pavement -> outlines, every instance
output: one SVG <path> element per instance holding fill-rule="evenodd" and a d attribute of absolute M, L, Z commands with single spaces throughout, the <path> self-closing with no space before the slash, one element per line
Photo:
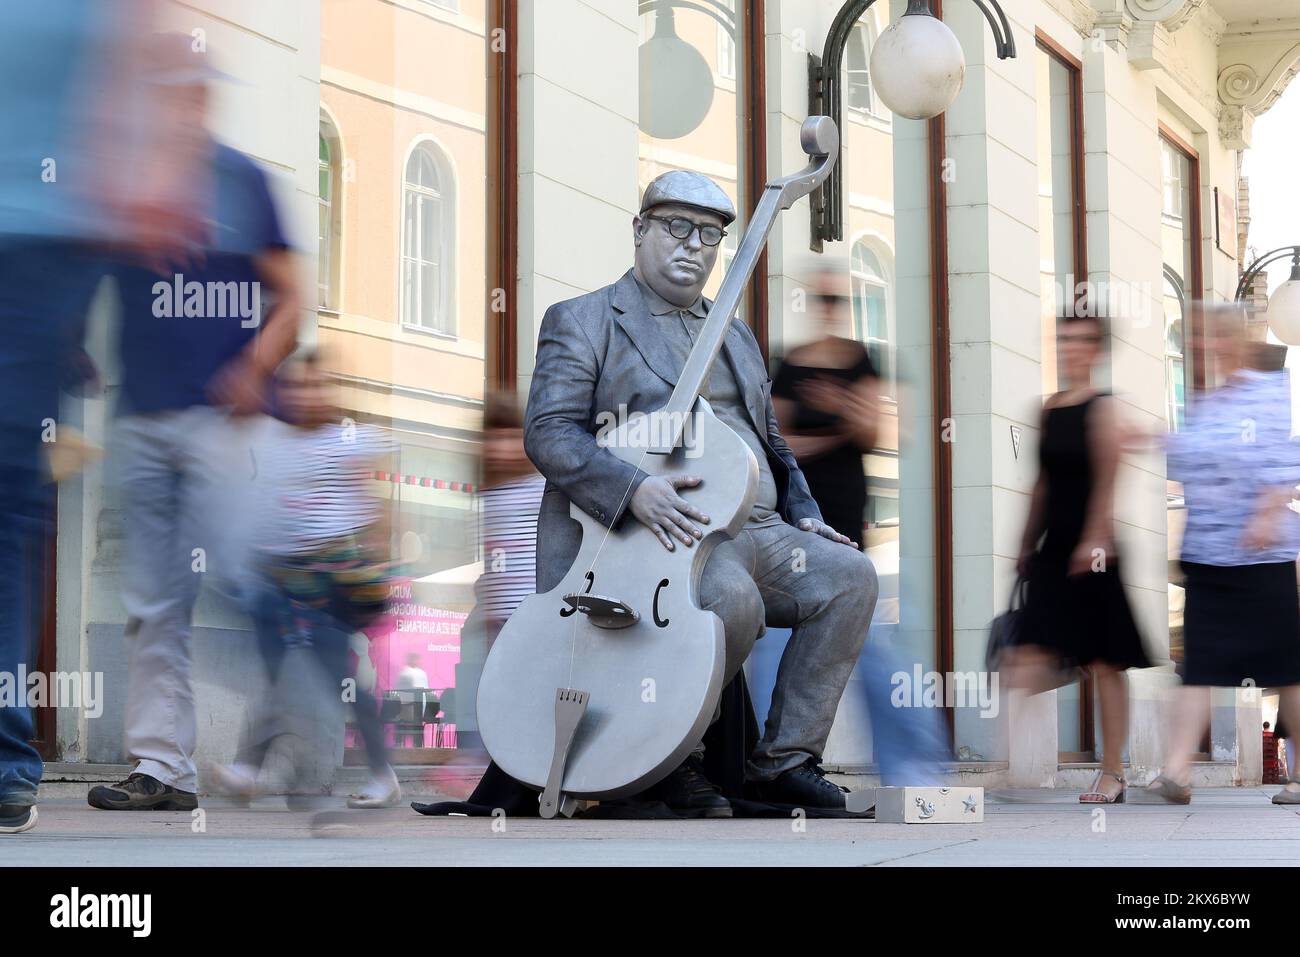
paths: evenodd
<path fill-rule="evenodd" d="M 821 820 L 605 821 L 423 817 L 406 807 L 348 813 L 341 797 L 322 798 L 314 810 L 288 810 L 283 799 L 265 798 L 245 808 L 215 798 L 203 800 L 203 815 L 180 812 L 104 812 L 86 806 L 84 785 L 71 782 L 44 790 L 36 829 L 19 835 L 0 835 L 0 866 L 249 866 L 272 865 L 564 866 L 569 865 L 694 866 L 698 865 L 954 867 L 991 865 L 1116 866 L 1173 866 L 1294 865 L 1300 862 L 1300 809 L 1270 804 L 1276 786 L 1198 789 L 1190 806 L 1136 803 L 1099 808 L 1079 805 L 1075 791 L 1021 790 L 988 791 L 983 824 L 886 824 L 870 821 Z M 454 781 L 442 796 L 459 797 Z"/>

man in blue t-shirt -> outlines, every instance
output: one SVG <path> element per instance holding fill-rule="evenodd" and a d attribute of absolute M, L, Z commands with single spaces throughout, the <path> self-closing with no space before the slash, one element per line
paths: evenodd
<path fill-rule="evenodd" d="M 34 673 L 41 613 L 53 585 L 43 570 L 56 507 L 47 452 L 61 443 L 60 392 L 84 387 L 90 363 L 81 347 L 88 308 L 112 253 L 127 249 L 158 259 L 179 251 L 200 226 L 188 200 L 191 175 L 182 157 L 165 148 L 174 132 L 161 126 L 162 112 L 153 108 L 155 85 L 142 83 L 153 12 L 152 0 L 6 0 L 0 7 L 0 679 Z M 36 792 L 43 772 L 41 757 L 32 745 L 33 719 L 25 693 L 0 703 L 0 834 L 24 832 L 37 825 Z"/>
<path fill-rule="evenodd" d="M 121 301 L 120 353 L 124 375 L 115 433 L 126 544 L 123 599 L 127 614 L 129 688 L 125 714 L 125 749 L 134 769 L 124 782 L 92 788 L 87 801 L 96 808 L 186 810 L 196 807 L 196 719 L 190 669 L 191 615 L 204 575 L 232 581 L 239 573 L 221 540 L 228 519 L 219 514 L 222 474 L 227 474 L 239 419 L 262 410 L 269 377 L 296 344 L 298 299 L 294 266 L 262 171 L 244 155 L 212 140 L 206 129 L 207 80 L 216 75 L 185 35 L 158 36 L 152 66 L 173 148 L 193 158 L 202 172 L 193 187 L 205 206 L 206 236 L 179 257 L 128 262 L 114 270 Z"/>

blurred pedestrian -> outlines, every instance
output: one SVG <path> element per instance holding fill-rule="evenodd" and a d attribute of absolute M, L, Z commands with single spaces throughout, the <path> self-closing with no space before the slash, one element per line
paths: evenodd
<path fill-rule="evenodd" d="M 328 783 L 320 778 L 331 774 L 336 742 L 320 727 L 337 725 L 343 701 L 354 702 L 357 727 L 365 746 L 371 780 L 348 801 L 355 808 L 390 807 L 400 799 L 400 785 L 390 764 L 376 700 L 351 677 L 349 635 L 371 624 L 384 611 L 390 587 L 390 522 L 369 486 L 374 472 L 390 467 L 391 445 L 380 430 L 343 419 L 318 354 L 308 351 L 284 364 L 276 408 L 288 426 L 271 441 L 263 464 L 269 497 L 257 548 L 262 581 L 253 610 L 270 689 L 270 700 L 254 711 L 234 765 L 211 768 L 217 790 L 246 798 L 262 793 L 301 793 Z"/>
<path fill-rule="evenodd" d="M 1115 399 L 1093 386 L 1093 372 L 1104 351 L 1107 333 L 1104 320 L 1084 309 L 1058 323 L 1058 360 L 1065 387 L 1044 401 L 1039 433 L 1039 468 L 1022 537 L 1017 572 L 1026 583 L 1024 614 L 999 668 L 1008 687 L 1033 694 L 1048 690 L 1086 669 L 1094 680 L 1101 720 L 1102 766 L 1090 788 L 1079 796 L 1080 803 L 1119 803 L 1125 799 L 1124 756 L 1128 733 L 1129 699 L 1126 669 L 1151 666 L 1124 591 L 1114 529 L 1115 480 L 1125 433 Z"/>
<path fill-rule="evenodd" d="M 149 43 L 148 76 L 167 138 L 157 146 L 194 160 L 190 189 L 202 206 L 206 232 L 179 255 L 164 259 L 143 255 L 115 270 L 121 303 L 120 351 L 124 378 L 114 435 L 125 535 L 123 602 L 127 610 L 128 684 L 125 717 L 125 749 L 133 770 L 123 782 L 90 789 L 88 803 L 104 810 L 187 810 L 197 806 L 196 719 L 191 674 L 191 616 L 202 578 L 209 574 L 232 581 L 243 571 L 228 547 L 219 506 L 240 426 L 233 420 L 262 410 L 268 379 L 296 342 L 298 302 L 296 272 L 264 174 L 248 157 L 212 139 L 207 129 L 208 81 L 219 76 L 188 34 L 156 34 Z"/>
<path fill-rule="evenodd" d="M 875 446 L 879 429 L 883 383 L 867 347 L 849 335 L 851 319 L 845 272 L 821 264 L 807 277 L 817 338 L 791 351 L 779 366 L 772 387 L 773 402 L 781 431 L 796 457 L 827 525 L 866 548 L 865 513 L 868 500 L 864 458 Z M 922 786 L 942 783 L 942 762 L 952 756 L 940 712 L 932 708 L 895 708 L 891 702 L 893 675 L 910 672 L 911 663 L 878 639 L 865 643 L 855 672 L 871 725 L 874 757 L 885 786 Z"/>
<path fill-rule="evenodd" d="M 124 245 L 157 256 L 174 247 L 196 222 L 191 210 L 178 202 L 165 218 L 154 214 L 180 166 L 170 154 L 151 149 L 160 122 L 137 83 L 143 61 L 136 44 L 149 31 L 152 3 L 126 0 L 110 5 L 91 0 L 14 0 L 0 9 L 0 610 L 0 672 L 12 677 L 35 668 L 36 626 L 46 599 L 45 554 L 56 501 L 43 452 L 70 446 L 59 420 L 60 388 L 72 389 L 95 374 L 86 364 L 81 339 L 87 311 L 111 250 Z M 0 833 L 17 833 L 34 827 L 42 761 L 30 742 L 34 729 L 31 711 L 21 699 L 0 708 Z"/>
<path fill-rule="evenodd" d="M 868 350 L 860 341 L 844 336 L 849 319 L 843 274 L 821 268 L 810 276 L 811 296 L 819 337 L 791 351 L 779 367 L 772 386 L 773 403 L 782 433 L 795 455 L 828 525 L 855 542 L 862 541 L 867 494 L 863 457 L 873 449 L 879 429 L 881 381 Z"/>
<path fill-rule="evenodd" d="M 1180 553 L 1185 589 L 1183 685 L 1174 704 L 1164 768 L 1148 787 L 1172 803 L 1186 804 L 1191 800 L 1190 763 L 1210 719 L 1211 687 L 1275 687 L 1280 689 L 1279 718 L 1289 727 L 1300 727 L 1300 609 L 1295 562 L 1300 546 L 1300 518 L 1289 507 L 1294 487 L 1300 480 L 1300 445 L 1291 439 L 1291 404 L 1288 374 L 1248 368 L 1244 313 L 1236 305 L 1192 306 L 1200 315 L 1197 349 L 1220 376 L 1220 385 L 1201 394 L 1190 404 L 1184 429 L 1167 437 L 1167 476 L 1182 483 L 1188 514 Z M 1300 780 L 1293 771 L 1286 788 L 1272 797 L 1275 804 L 1300 804 Z"/>
<path fill-rule="evenodd" d="M 523 440 L 523 412 L 518 396 L 508 392 L 492 392 L 485 400 L 482 461 L 484 481 L 479 497 L 480 539 L 484 568 L 475 586 L 476 603 L 461 630 L 461 660 L 456 670 L 457 748 L 470 753 L 482 748 L 474 712 L 478 683 L 486 657 L 497 634 L 523 599 L 536 591 L 537 524 L 545 481 L 525 454 Z"/>

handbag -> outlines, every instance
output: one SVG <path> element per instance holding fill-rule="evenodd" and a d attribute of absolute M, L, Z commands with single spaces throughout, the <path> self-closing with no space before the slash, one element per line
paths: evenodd
<path fill-rule="evenodd" d="M 1022 572 L 1016 579 L 1006 611 L 996 617 L 991 624 L 986 653 L 986 668 L 990 673 L 1000 671 L 1003 657 L 1008 648 L 1035 643 L 1025 634 L 1026 622 L 1026 608 L 1029 591 L 1029 579 Z M 1042 684 L 1036 687 L 1035 693 L 1056 689 L 1082 680 L 1087 677 L 1087 669 L 1071 663 L 1058 660 L 1056 667 L 1050 668 L 1043 678 Z"/>
<path fill-rule="evenodd" d="M 986 652 L 986 670 L 992 673 L 1000 670 L 1001 660 L 1007 648 L 1024 643 L 1024 615 L 1029 582 L 1025 575 L 1019 574 L 1013 586 L 1007 610 L 995 618 L 991 624 Z"/>

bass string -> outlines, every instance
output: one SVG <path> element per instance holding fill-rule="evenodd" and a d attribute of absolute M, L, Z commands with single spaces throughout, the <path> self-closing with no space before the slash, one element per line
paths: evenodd
<path fill-rule="evenodd" d="M 572 688 L 574 668 L 576 661 L 576 640 L 578 620 L 575 614 L 571 634 L 570 663 L 568 686 Z M 682 326 L 691 344 L 691 353 L 697 345 L 697 340 L 686 321 L 683 310 L 678 310 L 677 315 Z M 586 573 L 593 572 L 605 544 L 612 533 L 612 527 L 606 529 L 596 553 Z M 634 473 L 618 505 L 618 512 L 622 511 L 636 478 Z M 647 448 L 642 454 L 636 465 L 637 472 L 650 452 Z"/>
<path fill-rule="evenodd" d="M 571 634 L 570 662 L 569 675 L 567 686 L 572 688 L 574 671 L 576 659 L 576 643 L 578 618 L 575 613 Z M 631 478 L 627 487 L 621 498 L 616 514 L 621 513 L 631 491 L 632 486 L 636 479 L 636 472 L 641 471 L 641 466 L 649 453 L 649 449 L 644 449 L 635 467 L 636 471 Z M 613 530 L 612 527 L 607 527 L 586 574 L 593 573 L 601 553 Z"/>

